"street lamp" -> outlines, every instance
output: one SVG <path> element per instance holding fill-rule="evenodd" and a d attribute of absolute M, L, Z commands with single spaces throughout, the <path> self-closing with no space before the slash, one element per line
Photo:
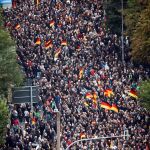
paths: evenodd
<path fill-rule="evenodd" d="M 58 108 L 54 109 L 55 114 L 56 112 L 57 118 L 57 148 L 55 149 L 60 150 L 60 113 L 58 109 L 56 109 Z"/>
<path fill-rule="evenodd" d="M 124 7 L 123 4 L 123 0 L 121 0 L 122 10 L 122 34 L 121 38 L 122 52 L 122 62 L 124 66 L 124 34 L 123 36 L 124 32 L 124 29 L 123 24 L 124 24 L 123 11 Z"/>
<path fill-rule="evenodd" d="M 125 140 L 125 137 L 129 137 L 130 136 L 128 132 L 128 130 L 124 130 L 124 134 L 119 136 L 114 136 L 100 137 L 92 138 L 82 139 L 75 141 L 69 145 L 66 149 L 67 150 L 69 150 L 70 147 L 75 144 L 79 142 L 88 141 L 98 140 L 101 139 L 105 139 L 118 138 L 124 137 Z"/>

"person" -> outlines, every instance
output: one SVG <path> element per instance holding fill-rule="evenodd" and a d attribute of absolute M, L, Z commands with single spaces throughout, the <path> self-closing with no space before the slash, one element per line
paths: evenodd
<path fill-rule="evenodd" d="M 36 116 L 36 121 L 34 125 L 32 123 L 32 118 L 30 114 L 31 109 L 29 104 L 19 105 L 17 110 L 12 104 L 13 109 L 12 114 L 19 120 L 21 115 L 25 121 L 17 126 L 21 127 L 22 133 L 11 126 L 7 134 L 6 148 L 18 148 L 17 140 L 13 140 L 13 144 L 8 144 L 11 139 L 16 137 L 17 133 L 21 139 L 18 143 L 25 149 L 31 149 L 33 144 L 38 144 L 40 149 L 50 149 L 54 150 L 56 146 L 56 135 L 57 131 L 56 124 L 56 115 L 54 110 L 57 106 L 61 114 L 61 148 L 65 149 L 74 141 L 84 138 L 89 138 L 111 136 L 118 136 L 123 135 L 124 129 L 128 129 L 130 136 L 127 141 L 122 138 L 110 139 L 106 139 L 90 142 L 77 143 L 75 146 L 76 149 L 88 149 L 92 150 L 107 149 L 111 149 L 115 148 L 122 149 L 123 147 L 130 148 L 134 150 L 147 148 L 145 142 L 149 141 L 149 113 L 145 108 L 141 107 L 138 101 L 128 95 L 131 87 L 135 89 L 139 86 L 141 80 L 149 78 L 150 73 L 149 69 L 142 67 L 136 68 L 128 56 L 128 43 L 125 47 L 125 64 L 123 65 L 121 61 L 121 38 L 117 35 L 112 33 L 106 26 L 105 12 L 102 1 L 88 0 L 70 0 L 69 5 L 66 1 L 52 2 L 45 0 L 41 0 L 38 6 L 34 5 L 31 0 L 25 1 L 17 3 L 16 8 L 4 10 L 4 19 L 8 30 L 16 42 L 17 47 L 18 63 L 23 66 L 27 78 L 32 78 L 34 81 L 34 85 L 38 85 L 40 90 L 39 97 L 39 103 L 33 105 Z M 102 101 L 106 101 L 111 105 L 116 104 L 120 112 L 109 111 L 101 107 Z M 107 89 L 111 89 L 113 93 L 109 98 L 103 93 Z M 94 100 L 86 97 L 87 93 L 94 95 Z M 9 21 L 12 26 L 7 26 Z M 39 118 L 39 113 L 43 117 Z M 70 149 L 74 149 L 73 145 Z M 39 112 L 38 117 L 36 112 Z"/>

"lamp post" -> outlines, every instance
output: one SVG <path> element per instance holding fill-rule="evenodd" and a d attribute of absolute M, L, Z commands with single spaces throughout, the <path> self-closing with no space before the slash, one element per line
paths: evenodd
<path fill-rule="evenodd" d="M 56 149 L 59 150 L 60 150 L 60 113 L 58 109 L 54 109 L 55 114 L 56 112 L 57 117 L 56 122 L 57 120 L 57 144 Z"/>
<path fill-rule="evenodd" d="M 69 150 L 70 147 L 75 144 L 79 142 L 87 141 L 91 141 L 95 140 L 104 139 L 117 138 L 119 138 L 124 137 L 125 140 L 125 137 L 128 137 L 130 136 L 128 132 L 128 130 L 124 130 L 124 134 L 119 136 L 114 136 L 100 137 L 92 138 L 82 139 L 75 141 L 69 145 L 66 149 L 67 150 Z"/>
<path fill-rule="evenodd" d="M 124 28 L 123 24 L 124 24 L 123 11 L 124 7 L 123 4 L 123 0 L 121 0 L 122 10 L 122 34 L 121 38 L 122 52 L 122 62 L 124 66 L 124 34 L 123 36 L 124 32 Z"/>

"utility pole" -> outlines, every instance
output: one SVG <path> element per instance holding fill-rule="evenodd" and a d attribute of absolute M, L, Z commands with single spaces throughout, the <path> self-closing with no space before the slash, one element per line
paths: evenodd
<path fill-rule="evenodd" d="M 30 92 L 31 104 L 31 113 L 33 117 L 33 90 L 31 85 L 30 87 Z"/>
<path fill-rule="evenodd" d="M 56 149 L 59 150 L 60 150 L 60 113 L 57 108 L 56 110 L 55 108 L 54 112 L 55 112 L 57 116 L 57 121 L 56 119 L 57 123 L 57 144 Z"/>
<path fill-rule="evenodd" d="M 123 0 L 121 0 L 122 10 L 122 34 L 121 38 L 122 48 L 122 62 L 124 66 L 124 28 L 123 24 L 124 24 L 123 11 L 124 7 L 123 4 Z"/>

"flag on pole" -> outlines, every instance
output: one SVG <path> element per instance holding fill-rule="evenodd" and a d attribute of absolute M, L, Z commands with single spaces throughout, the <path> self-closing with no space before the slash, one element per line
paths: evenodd
<path fill-rule="evenodd" d="M 53 44 L 52 46 L 52 42 L 53 41 L 49 40 L 45 42 L 45 47 L 46 49 L 51 48 L 52 48 Z"/>
<path fill-rule="evenodd" d="M 17 30 L 21 28 L 20 24 L 16 24 L 15 29 Z"/>
<path fill-rule="evenodd" d="M 88 99 L 92 99 L 93 97 L 94 96 L 90 93 L 86 93 L 86 96 L 84 96 Z"/>
<path fill-rule="evenodd" d="M 96 99 L 99 97 L 97 95 L 95 91 L 93 94 L 93 98 Z"/>
<path fill-rule="evenodd" d="M 54 19 L 53 21 L 52 19 L 49 24 L 51 28 L 52 27 L 53 27 L 55 23 Z"/>
<path fill-rule="evenodd" d="M 41 42 L 40 38 L 37 38 L 35 42 L 36 45 L 40 45 L 41 43 Z"/>
<path fill-rule="evenodd" d="M 33 118 L 32 119 L 32 125 L 35 125 L 36 121 L 35 117 Z"/>
<path fill-rule="evenodd" d="M 112 110 L 116 112 L 119 112 L 119 110 L 116 104 L 112 104 L 110 111 L 111 110 Z"/>
<path fill-rule="evenodd" d="M 138 95 L 136 91 L 136 90 L 131 89 L 129 93 L 127 94 L 130 96 L 136 99 L 138 99 Z"/>
<path fill-rule="evenodd" d="M 107 102 L 101 102 L 100 104 L 102 108 L 104 108 L 110 110 L 111 109 L 111 105 Z"/>
<path fill-rule="evenodd" d="M 106 89 L 104 92 L 104 96 L 109 97 L 110 97 L 115 94 L 113 93 L 112 89 Z"/>

